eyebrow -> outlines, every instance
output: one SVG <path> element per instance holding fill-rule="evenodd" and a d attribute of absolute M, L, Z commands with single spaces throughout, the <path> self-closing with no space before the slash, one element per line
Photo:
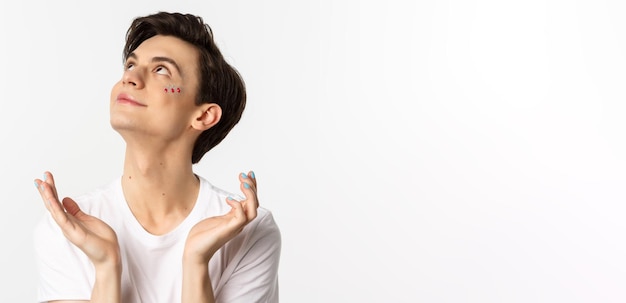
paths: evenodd
<path fill-rule="evenodd" d="M 176 62 L 172 59 L 168 57 L 158 56 L 157 57 L 153 57 L 151 60 L 152 63 L 159 62 L 166 62 L 174 66 L 174 67 L 181 76 L 182 77 L 183 75 L 180 68 Z M 136 60 L 138 59 L 136 54 L 133 52 L 128 55 L 128 58 L 131 58 Z"/>

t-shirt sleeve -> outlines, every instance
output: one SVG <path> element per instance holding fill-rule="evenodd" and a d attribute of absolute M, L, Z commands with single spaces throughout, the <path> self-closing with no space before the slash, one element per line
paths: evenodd
<path fill-rule="evenodd" d="M 243 246 L 236 268 L 224 285 L 220 292 L 216 294 L 216 302 L 221 303 L 254 303 L 258 302 L 269 303 L 276 303 L 279 301 L 278 284 L 278 272 L 281 248 L 281 236 L 280 231 L 271 213 L 267 210 L 262 217 L 257 217 L 258 222 L 251 231 L 249 237 Z"/>
<path fill-rule="evenodd" d="M 38 290 L 37 299 L 40 303 L 52 300 L 89 300 L 91 296 L 91 291 L 95 273 L 92 264 L 83 252 L 66 239 L 59 227 L 47 211 L 35 227 L 33 236 L 36 261 L 38 273 Z"/>

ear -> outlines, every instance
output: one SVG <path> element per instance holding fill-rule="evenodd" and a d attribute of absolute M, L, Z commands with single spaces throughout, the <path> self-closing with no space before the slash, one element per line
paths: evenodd
<path fill-rule="evenodd" d="M 212 103 L 208 104 L 204 104 L 199 107 L 200 111 L 198 111 L 193 121 L 191 126 L 195 129 L 202 131 L 209 129 L 220 121 L 222 113 L 221 107 L 218 104 Z"/>

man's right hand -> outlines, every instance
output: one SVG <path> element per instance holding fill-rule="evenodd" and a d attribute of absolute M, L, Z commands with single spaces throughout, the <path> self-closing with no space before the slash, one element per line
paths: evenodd
<path fill-rule="evenodd" d="M 62 203 L 59 201 L 55 184 L 54 179 L 51 173 L 45 172 L 43 180 L 36 179 L 35 183 L 39 191 L 44 202 L 45 206 L 68 240 L 82 250 L 92 262 L 95 267 L 121 267 L 121 257 L 117 237 L 113 229 L 103 221 L 97 218 L 82 212 L 76 202 L 69 198 L 64 198 Z"/>

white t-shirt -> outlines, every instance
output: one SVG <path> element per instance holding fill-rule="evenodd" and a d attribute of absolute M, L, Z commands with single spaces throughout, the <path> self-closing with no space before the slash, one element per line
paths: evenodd
<path fill-rule="evenodd" d="M 197 202 L 187 218 L 168 234 L 156 236 L 147 232 L 134 217 L 125 200 L 119 178 L 107 186 L 74 198 L 84 212 L 100 219 L 110 225 L 117 235 L 122 257 L 122 303 L 167 303 L 180 302 L 182 282 L 182 255 L 187 235 L 191 228 L 202 219 L 227 213 L 231 207 L 224 201 L 228 196 L 239 197 L 215 187 L 199 175 L 201 183 Z M 257 217 L 244 228 L 242 232 L 214 254 L 208 265 L 216 302 L 228 303 L 243 302 L 278 302 L 278 269 L 281 246 L 281 235 L 270 211 L 259 206 Z M 35 250 L 39 273 L 38 300 L 42 302 L 53 300 L 90 300 L 95 275 L 94 267 L 84 253 L 68 241 L 47 211 L 34 230 Z"/>

